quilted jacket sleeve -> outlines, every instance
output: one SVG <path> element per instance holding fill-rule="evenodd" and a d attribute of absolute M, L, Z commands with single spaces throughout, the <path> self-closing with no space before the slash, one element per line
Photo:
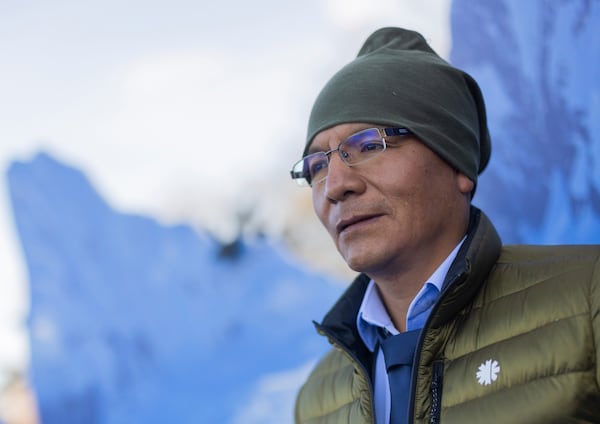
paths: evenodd
<path fill-rule="evenodd" d="M 600 386 L 600 253 L 596 262 L 591 283 L 591 308 L 592 320 L 596 358 L 596 381 L 599 388 Z"/>
<path fill-rule="evenodd" d="M 295 424 L 361 424 L 372 423 L 373 412 L 370 407 L 369 396 L 369 384 L 357 371 L 355 366 L 345 354 L 336 349 L 332 349 L 329 354 L 325 356 L 315 368 L 304 385 L 299 391 L 296 402 L 295 419 Z"/>

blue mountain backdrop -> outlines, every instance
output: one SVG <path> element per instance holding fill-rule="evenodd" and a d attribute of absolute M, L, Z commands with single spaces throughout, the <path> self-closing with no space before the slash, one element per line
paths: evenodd
<path fill-rule="evenodd" d="M 453 44 L 450 61 L 473 75 L 482 88 L 488 107 L 490 132 L 492 136 L 492 157 L 489 167 L 482 175 L 474 202 L 487 211 L 499 229 L 504 242 L 539 243 L 599 243 L 600 237 L 600 104 L 600 2 L 592 0 L 571 0 L 561 1 L 541 0 L 523 1 L 513 0 L 473 2 L 466 0 L 453 0 L 451 12 Z"/>
<path fill-rule="evenodd" d="M 27 163 L 14 163 L 8 172 L 16 223 L 24 248 L 31 285 L 31 309 L 29 321 L 31 348 L 31 375 L 43 423 L 232 423 L 252 402 L 265 376 L 301 369 L 325 351 L 325 345 L 309 322 L 322 316 L 341 291 L 342 285 L 301 268 L 279 243 L 264 238 L 240 239 L 226 245 L 185 225 L 166 227 L 149 218 L 116 212 L 107 205 L 80 171 L 65 165 L 44 153 Z M 293 386 L 287 403 L 280 403 L 258 422 L 291 422 Z"/>
<path fill-rule="evenodd" d="M 31 344 L 31 376 L 44 424 L 97 423 L 291 423 L 294 392 L 315 359 L 328 347 L 315 334 L 309 320 L 319 319 L 342 291 L 341 283 L 305 269 L 290 255 L 282 241 L 261 237 L 241 238 L 227 245 L 186 225 L 166 226 L 150 218 L 116 212 L 97 193 L 83 173 L 42 152 L 27 162 L 14 162 L 7 173 L 14 215 L 28 266 L 31 300 L 29 325 Z M 451 11 L 453 44 L 450 61 L 471 73 L 479 82 L 486 98 L 493 149 L 491 163 L 480 179 L 474 202 L 492 217 L 505 243 L 591 243 L 600 241 L 600 54 L 600 2 L 591 0 L 532 1 L 500 0 L 478 2 L 454 0 Z"/>

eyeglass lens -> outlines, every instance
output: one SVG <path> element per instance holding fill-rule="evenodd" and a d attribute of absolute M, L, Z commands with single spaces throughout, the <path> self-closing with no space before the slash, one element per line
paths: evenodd
<path fill-rule="evenodd" d="M 331 154 L 337 150 L 341 158 L 347 165 L 352 166 L 366 161 L 370 159 L 385 150 L 385 143 L 377 129 L 368 129 L 355 134 L 345 140 L 335 149 L 328 152 L 319 152 L 306 156 L 303 161 L 301 173 L 310 185 L 315 184 L 325 179 L 327 175 L 329 162 Z"/>

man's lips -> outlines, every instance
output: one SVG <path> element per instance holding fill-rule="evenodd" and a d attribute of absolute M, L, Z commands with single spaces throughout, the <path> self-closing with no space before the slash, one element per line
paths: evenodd
<path fill-rule="evenodd" d="M 371 220 L 379 217 L 383 215 L 379 214 L 366 214 L 364 215 L 358 215 L 338 220 L 336 224 L 336 231 L 338 235 L 340 234 L 349 227 L 364 222 Z"/>

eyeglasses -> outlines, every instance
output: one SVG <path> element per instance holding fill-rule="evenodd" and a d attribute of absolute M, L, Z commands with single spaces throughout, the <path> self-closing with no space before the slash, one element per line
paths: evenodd
<path fill-rule="evenodd" d="M 332 153 L 337 151 L 342 161 L 349 166 L 354 166 L 368 161 L 376 157 L 387 149 L 387 145 L 385 137 L 411 135 L 411 131 L 406 128 L 398 127 L 392 128 L 371 128 L 360 131 L 350 136 L 339 144 L 337 148 L 323 152 L 317 152 L 306 156 L 294 164 L 290 173 L 292 178 L 301 186 L 313 186 L 326 179 L 328 174 L 328 168 Z"/>

